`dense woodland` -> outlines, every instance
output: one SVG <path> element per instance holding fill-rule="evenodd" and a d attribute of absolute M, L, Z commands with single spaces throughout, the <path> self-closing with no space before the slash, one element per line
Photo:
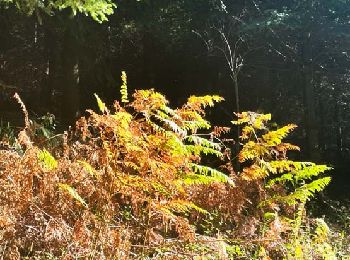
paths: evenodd
<path fill-rule="evenodd" d="M 339 241 L 346 236 L 350 213 L 347 206 L 350 190 L 348 167 L 350 152 L 350 70 L 350 0 L 179 0 L 0 0 L 0 135 L 3 139 L 0 153 L 0 257 L 44 259 L 48 257 L 106 259 L 177 259 L 176 254 L 182 259 L 345 259 L 350 251 L 347 243 Z M 323 216 L 330 219 L 331 235 L 326 234 L 329 228 L 322 218 L 313 218 Z M 31 177 L 23 180 L 17 174 L 29 172 Z M 59 205 L 65 214 L 49 206 Z M 307 202 L 321 189 L 313 203 Z M 33 187 L 31 195 L 24 183 Z M 11 210 L 9 197 L 15 198 Z M 180 176 L 174 174 L 181 168 Z M 53 178 L 43 177 L 49 173 Z M 111 223 L 119 228 L 114 230 Z"/>

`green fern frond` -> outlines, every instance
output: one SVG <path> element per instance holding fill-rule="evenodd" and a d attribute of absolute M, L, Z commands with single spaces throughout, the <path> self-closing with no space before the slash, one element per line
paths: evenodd
<path fill-rule="evenodd" d="M 180 139 L 175 135 L 170 136 L 170 133 L 168 136 L 168 140 L 166 143 L 165 149 L 170 150 L 170 152 L 174 155 L 180 155 L 185 156 L 190 154 L 190 151 L 187 150 L 186 147 Z"/>
<path fill-rule="evenodd" d="M 299 187 L 293 192 L 292 193 L 285 196 L 278 196 L 274 197 L 271 199 L 263 202 L 264 205 L 268 204 L 275 201 L 278 201 L 286 203 L 290 205 L 294 205 L 300 202 L 304 203 L 311 199 L 316 193 L 321 191 L 330 183 L 331 179 L 330 177 L 325 177 L 312 181 L 311 183 L 305 184 Z"/>
<path fill-rule="evenodd" d="M 200 129 L 209 129 L 211 126 L 209 122 L 203 119 L 197 119 L 199 120 L 191 121 L 184 121 L 184 127 L 186 130 L 190 130 L 194 133 L 195 133 Z"/>
<path fill-rule="evenodd" d="M 171 108 L 167 106 L 162 106 L 164 107 L 160 107 L 159 111 L 161 111 L 172 117 L 173 119 L 181 121 L 182 120 L 180 116 L 178 115 L 176 110 L 172 109 Z"/>
<path fill-rule="evenodd" d="M 319 165 L 313 164 L 309 166 L 308 166 L 301 170 L 294 172 L 293 173 L 295 177 L 294 178 L 296 182 L 303 180 L 311 179 L 312 177 L 320 175 L 322 173 L 323 173 L 328 170 L 331 170 L 332 168 L 325 165 Z"/>
<path fill-rule="evenodd" d="M 184 183 L 182 184 L 190 186 L 193 185 L 207 185 L 213 183 L 218 182 L 216 178 L 211 176 L 202 175 L 198 174 L 187 174 L 183 176 L 181 176 L 181 183 Z"/>
<path fill-rule="evenodd" d="M 296 201 L 299 200 L 302 202 L 305 202 L 311 199 L 315 194 L 316 193 L 321 191 L 330 183 L 331 179 L 330 177 L 325 177 L 316 180 L 310 183 L 304 185 L 298 188 L 291 194 L 287 196 L 282 200 L 284 200 L 289 204 L 296 204 Z"/>
<path fill-rule="evenodd" d="M 282 167 L 283 170 L 289 171 L 281 176 L 273 179 L 268 182 L 267 187 L 270 187 L 277 183 L 281 183 L 283 184 L 288 181 L 294 185 L 304 180 L 312 179 L 312 178 L 317 176 L 323 173 L 328 170 L 331 170 L 332 168 L 325 165 L 317 165 L 313 163 L 307 162 L 280 161 L 275 161 L 274 164 L 277 165 L 277 162 L 283 162 L 286 167 Z M 281 168 L 279 168 L 279 172 L 281 172 Z"/>
<path fill-rule="evenodd" d="M 217 170 L 207 166 L 199 165 L 194 163 L 190 163 L 190 167 L 193 169 L 194 173 L 200 174 L 206 176 L 210 176 L 214 178 L 217 182 L 221 182 L 231 184 L 229 185 L 235 186 L 235 185 L 233 181 L 230 177 L 223 173 Z"/>
<path fill-rule="evenodd" d="M 213 149 L 219 151 L 221 150 L 221 145 L 218 143 L 213 142 L 209 140 L 196 135 L 188 135 L 190 136 L 186 136 L 185 140 L 186 140 L 200 146 Z"/>
<path fill-rule="evenodd" d="M 45 149 L 40 151 L 39 150 L 38 157 L 39 161 L 40 161 L 46 170 L 50 171 L 56 169 L 58 165 L 58 163 L 52 155 Z"/>
<path fill-rule="evenodd" d="M 186 130 L 183 129 L 174 122 L 175 121 L 170 120 L 158 115 L 155 115 L 153 116 L 159 120 L 164 123 L 164 125 L 168 126 L 173 132 L 179 134 L 181 136 L 186 136 L 187 134 Z"/>
<path fill-rule="evenodd" d="M 186 149 L 190 152 L 197 156 L 202 155 L 200 154 L 210 155 L 214 155 L 219 158 L 223 156 L 222 152 L 218 151 L 214 149 L 205 147 L 198 145 L 186 145 Z"/>

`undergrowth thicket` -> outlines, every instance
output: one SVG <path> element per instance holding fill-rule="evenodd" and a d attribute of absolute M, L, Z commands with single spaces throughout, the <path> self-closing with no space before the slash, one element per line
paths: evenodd
<path fill-rule="evenodd" d="M 212 127 L 205 117 L 205 109 L 224 99 L 218 96 L 191 97 L 181 108 L 172 109 L 163 95 L 153 90 L 137 90 L 129 101 L 125 72 L 122 76 L 121 102 L 116 101 L 110 109 L 96 94 L 99 112 L 88 110 L 89 116 L 79 119 L 71 132 L 60 135 L 60 142 L 44 142 L 42 138 L 50 140 L 54 136 L 42 130 L 39 143 L 37 130 L 29 120 L 27 111 L 22 101 L 16 96 L 25 115 L 26 125 L 15 141 L 16 150 L 4 145 L 0 151 L 0 256 L 9 259 L 29 258 L 38 259 L 73 259 L 77 258 L 98 259 L 193 259 L 264 259 L 335 259 L 341 250 L 331 241 L 333 234 L 322 219 L 312 219 L 306 216 L 304 204 L 329 183 L 330 177 L 320 177 L 329 167 L 308 162 L 296 162 L 288 159 L 287 151 L 300 149 L 282 140 L 296 127 L 292 125 L 270 130 L 269 123 L 271 116 L 249 112 L 239 113 L 233 124 L 241 124 L 242 130 L 240 141 L 242 148 L 238 156 L 243 170 L 236 174 L 231 163 L 230 142 L 225 141 L 230 129 L 226 127 Z"/>

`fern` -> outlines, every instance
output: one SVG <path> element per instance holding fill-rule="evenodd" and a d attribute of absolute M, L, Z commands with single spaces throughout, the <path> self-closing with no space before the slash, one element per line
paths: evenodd
<path fill-rule="evenodd" d="M 88 162 L 80 160 L 78 160 L 77 163 L 81 164 L 84 168 L 91 176 L 95 177 L 100 178 L 100 176 L 99 172 L 94 169 Z"/>
<path fill-rule="evenodd" d="M 227 183 L 233 186 L 235 185 L 233 181 L 230 177 L 223 173 L 217 170 L 207 166 L 200 165 L 193 163 L 191 163 L 190 166 L 193 170 L 195 173 L 200 174 L 207 176 L 210 176 L 215 179 L 214 180 L 218 182 L 222 182 Z"/>
<path fill-rule="evenodd" d="M 281 202 L 286 203 L 290 205 L 295 205 L 299 203 L 304 203 L 308 201 L 312 198 L 313 198 L 316 193 L 321 191 L 330 183 L 331 179 L 330 177 L 325 177 L 312 181 L 311 183 L 305 184 L 295 189 L 294 191 L 287 195 L 283 196 L 275 196 L 272 198 L 263 202 L 262 205 L 266 205 L 271 203 L 274 202 Z"/>
<path fill-rule="evenodd" d="M 187 141 L 194 143 L 195 145 L 199 145 L 203 147 L 210 148 L 219 151 L 221 150 L 221 145 L 218 143 L 213 142 L 205 138 L 203 138 L 197 135 L 188 135 L 185 140 L 189 140 Z"/>
<path fill-rule="evenodd" d="M 39 160 L 42 164 L 46 170 L 50 171 L 56 169 L 58 165 L 58 163 L 52 155 L 45 149 L 44 150 L 40 150 L 38 154 L 38 158 Z"/>
<path fill-rule="evenodd" d="M 123 102 L 124 104 L 129 102 L 128 97 L 127 80 L 127 76 L 125 72 L 126 71 L 122 71 L 121 80 L 122 78 L 122 86 L 120 88 L 121 100 L 122 104 Z"/>
<path fill-rule="evenodd" d="M 289 125 L 283 127 L 275 131 L 270 131 L 262 136 L 262 138 L 264 141 L 268 146 L 272 146 L 279 145 L 282 141 L 282 139 L 286 137 L 291 131 L 297 127 L 297 126 L 293 124 L 289 124 Z"/>
<path fill-rule="evenodd" d="M 239 118 L 231 123 L 238 125 L 244 125 L 240 139 L 244 143 L 239 155 L 239 161 L 247 163 L 249 165 L 242 170 L 242 178 L 249 181 L 255 180 L 264 179 L 272 175 L 280 175 L 270 179 L 265 187 L 272 188 L 277 185 L 284 185 L 289 182 L 295 190 L 284 196 L 274 196 L 262 203 L 266 205 L 275 201 L 284 202 L 288 204 L 304 203 L 311 198 L 317 192 L 322 191 L 330 182 L 330 177 L 319 178 L 319 175 L 332 168 L 322 165 L 318 165 L 308 162 L 296 162 L 287 159 L 287 152 L 291 150 L 299 150 L 299 147 L 288 143 L 284 143 L 283 140 L 290 132 L 296 128 L 296 125 L 290 124 L 273 131 L 269 131 L 267 125 L 271 118 L 271 114 L 259 114 L 251 112 L 244 112 L 236 115 Z"/>
<path fill-rule="evenodd" d="M 187 214 L 194 210 L 204 214 L 209 214 L 209 212 L 199 207 L 193 203 L 185 200 L 173 200 L 171 201 L 165 205 L 161 206 L 161 210 L 166 212 L 167 213 L 178 213 Z"/>
<path fill-rule="evenodd" d="M 108 110 L 105 103 L 101 100 L 97 94 L 94 94 L 95 98 L 96 98 L 97 102 L 100 112 L 108 114 L 109 111 Z"/>
<path fill-rule="evenodd" d="M 208 185 L 212 183 L 218 182 L 217 178 L 211 176 L 196 174 L 186 174 L 182 176 L 181 179 L 180 183 L 188 186 L 195 185 Z"/>
<path fill-rule="evenodd" d="M 67 184 L 60 183 L 59 185 L 58 183 L 58 187 L 62 190 L 68 193 L 70 197 L 71 197 L 77 201 L 77 202 L 83 206 L 83 207 L 88 208 L 88 205 L 84 200 L 78 193 L 74 188 Z"/>
<path fill-rule="evenodd" d="M 216 102 L 220 102 L 224 100 L 222 97 L 215 95 L 208 95 L 204 96 L 200 96 L 202 97 L 194 96 L 189 97 L 187 103 L 184 105 L 187 107 L 200 111 L 202 107 L 204 108 L 208 106 L 211 107 L 213 107 L 215 103 Z"/>
<path fill-rule="evenodd" d="M 279 183 L 283 184 L 288 181 L 294 185 L 296 185 L 301 182 L 307 180 L 312 179 L 312 178 L 321 174 L 328 170 L 329 170 L 333 169 L 325 165 L 317 165 L 313 163 L 304 163 L 302 164 L 296 164 L 296 166 L 302 166 L 300 167 L 295 167 L 295 170 L 289 168 L 290 172 L 286 173 L 279 177 L 277 177 L 269 181 L 268 184 L 269 187 L 277 183 Z M 291 165 L 294 166 L 294 164 Z"/>

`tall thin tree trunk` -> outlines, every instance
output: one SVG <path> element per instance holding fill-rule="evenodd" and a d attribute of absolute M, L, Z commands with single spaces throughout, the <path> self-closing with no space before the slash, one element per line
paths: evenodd
<path fill-rule="evenodd" d="M 307 150 L 309 159 L 316 162 L 320 161 L 321 157 L 318 136 L 319 138 L 318 129 L 318 124 L 316 114 L 316 94 L 314 88 L 313 61 L 312 49 L 311 34 L 310 32 L 304 32 L 302 41 L 303 45 L 301 51 L 302 64 L 301 68 L 302 84 L 304 92 L 305 121 L 307 137 Z"/>
<path fill-rule="evenodd" d="M 55 92 L 58 88 L 59 85 L 58 80 L 58 76 L 60 73 L 60 52 L 57 35 L 55 31 L 54 23 L 52 23 L 53 17 L 47 17 L 44 20 L 43 25 L 45 29 L 44 34 L 45 39 L 46 63 L 47 61 L 46 68 L 46 73 L 47 77 L 44 86 L 42 86 L 41 95 L 41 104 L 46 108 L 44 109 L 53 113 L 57 114 L 58 110 L 55 110 L 55 105 L 54 105 L 56 101 L 54 97 Z"/>
<path fill-rule="evenodd" d="M 62 54 L 62 62 L 63 66 L 62 73 L 63 78 L 62 83 L 62 122 L 66 125 L 72 125 L 79 114 L 80 104 L 79 76 L 78 49 L 78 41 L 74 32 L 74 26 L 71 25 L 67 27 L 64 34 Z M 71 21 L 72 24 L 75 21 Z"/>
<path fill-rule="evenodd" d="M 237 113 L 241 112 L 240 111 L 239 93 L 238 76 L 238 72 L 234 72 L 231 77 L 233 82 L 235 99 L 235 107 L 234 111 Z M 240 151 L 240 127 L 238 124 L 236 127 L 237 134 L 236 132 L 235 150 L 236 156 L 234 159 L 234 165 L 237 172 L 241 171 L 240 170 L 240 165 L 238 157 L 238 155 Z"/>

